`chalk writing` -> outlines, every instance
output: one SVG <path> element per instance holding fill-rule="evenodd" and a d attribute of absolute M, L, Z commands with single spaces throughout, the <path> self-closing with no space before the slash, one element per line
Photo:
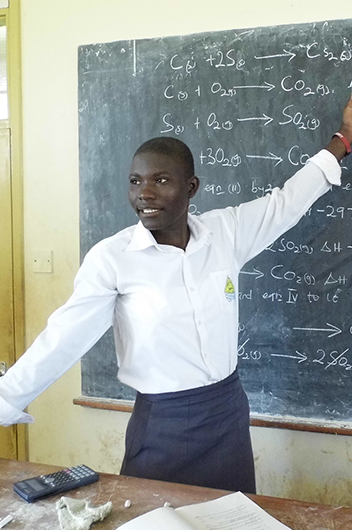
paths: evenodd
<path fill-rule="evenodd" d="M 235 56 L 236 52 L 233 48 L 224 53 L 222 50 L 218 50 L 215 54 L 210 54 L 208 58 L 206 58 L 206 62 L 211 66 L 216 68 L 229 67 L 234 67 L 238 70 L 242 70 L 245 64 L 245 60 L 240 58 L 241 59 L 236 60 Z"/>
<path fill-rule="evenodd" d="M 220 148 L 220 147 L 215 150 L 209 146 L 205 152 L 201 151 L 199 158 L 201 165 L 212 165 L 219 164 L 223 166 L 236 167 L 241 164 L 242 161 L 240 156 L 237 154 L 226 156 L 224 149 Z"/>
<path fill-rule="evenodd" d="M 320 126 L 320 119 L 313 117 L 311 117 L 307 114 L 303 115 L 300 111 L 295 112 L 295 111 L 291 112 L 291 108 L 293 111 L 294 104 L 290 104 L 283 109 L 282 114 L 289 119 L 288 120 L 279 122 L 280 125 L 286 125 L 291 123 L 297 127 L 302 130 L 309 130 L 313 131 Z"/>

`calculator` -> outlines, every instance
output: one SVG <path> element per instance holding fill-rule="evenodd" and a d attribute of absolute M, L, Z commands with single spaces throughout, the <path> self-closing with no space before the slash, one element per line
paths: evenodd
<path fill-rule="evenodd" d="M 13 488 L 15 492 L 28 502 L 33 502 L 43 497 L 56 494 L 95 482 L 99 479 L 99 474 L 87 466 L 85 465 L 79 465 L 49 474 L 30 478 L 25 480 L 14 483 Z"/>

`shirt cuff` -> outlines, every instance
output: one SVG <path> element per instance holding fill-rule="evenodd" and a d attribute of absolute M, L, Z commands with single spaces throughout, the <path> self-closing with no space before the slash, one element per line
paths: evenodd
<path fill-rule="evenodd" d="M 0 426 L 9 426 L 13 424 L 22 423 L 32 423 L 35 421 L 33 416 L 22 411 L 17 409 L 11 405 L 0 396 Z"/>
<path fill-rule="evenodd" d="M 323 172 L 326 178 L 330 184 L 340 186 L 341 184 L 341 167 L 334 155 L 325 149 L 323 149 L 307 161 L 313 163 L 320 168 Z"/>

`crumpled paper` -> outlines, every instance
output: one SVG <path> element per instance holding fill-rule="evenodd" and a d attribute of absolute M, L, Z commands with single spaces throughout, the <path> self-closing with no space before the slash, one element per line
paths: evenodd
<path fill-rule="evenodd" d="M 89 501 L 82 499 L 76 499 L 68 497 L 61 497 L 59 501 L 56 504 L 56 508 L 60 524 L 62 530 L 88 530 L 94 522 L 103 520 L 112 510 L 112 503 L 108 502 L 103 505 L 95 507 L 91 506 Z"/>

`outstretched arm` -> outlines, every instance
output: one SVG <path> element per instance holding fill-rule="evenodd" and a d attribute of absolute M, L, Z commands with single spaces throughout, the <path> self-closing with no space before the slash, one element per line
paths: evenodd
<path fill-rule="evenodd" d="M 247 202 L 234 209 L 237 224 L 236 235 L 236 255 L 240 266 L 247 262 L 278 238 L 282 234 L 295 225 L 313 203 L 322 195 L 330 189 L 332 184 L 339 185 L 341 181 L 341 168 L 339 163 L 348 152 L 352 141 L 352 96 L 343 109 L 341 125 L 338 132 L 344 137 L 333 136 L 326 148 L 321 151 L 313 157 L 292 177 L 287 181 L 282 189 L 275 188 L 272 193 L 254 201 Z"/>
<path fill-rule="evenodd" d="M 342 158 L 348 154 L 348 145 L 351 146 L 352 142 L 352 93 L 351 96 L 343 111 L 342 122 L 338 132 L 342 135 L 342 138 L 334 135 L 327 146 L 326 149 L 334 155 L 339 162 L 343 159 Z"/>
<path fill-rule="evenodd" d="M 92 251 L 84 261 L 75 279 L 75 289 L 73 294 L 64 306 L 55 311 L 48 320 L 48 325 L 28 350 L 8 371 L 0 380 L 0 425 L 6 426 L 15 423 L 31 423 L 34 419 L 22 410 L 35 398 L 79 360 L 99 339 L 112 324 L 117 293 L 116 288 L 91 257 Z"/>

